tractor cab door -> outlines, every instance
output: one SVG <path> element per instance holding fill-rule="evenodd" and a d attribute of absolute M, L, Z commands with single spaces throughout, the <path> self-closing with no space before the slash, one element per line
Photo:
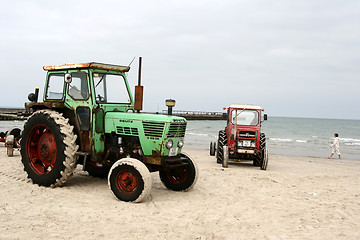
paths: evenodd
<path fill-rule="evenodd" d="M 92 114 L 91 110 L 92 106 L 91 95 L 89 89 L 90 84 L 88 74 L 86 70 L 69 70 L 67 74 L 65 74 L 65 81 L 67 84 L 67 93 L 65 97 L 65 102 L 68 107 L 74 110 L 75 119 L 76 119 L 75 123 L 79 131 L 80 143 L 80 147 L 81 151 L 87 152 L 91 152 L 91 144 Z"/>
<path fill-rule="evenodd" d="M 106 127 L 108 128 L 107 131 L 116 131 L 116 129 L 110 129 L 112 126 L 105 126 L 105 121 L 106 113 L 111 112 L 126 112 L 133 109 L 133 101 L 125 74 L 109 70 L 96 69 L 92 69 L 91 72 L 93 88 L 92 87 L 94 97 L 92 99 L 94 108 L 93 113 L 94 122 L 93 131 L 94 146 L 96 150 L 95 153 L 100 154 L 104 153 L 105 143 L 105 131 Z"/>

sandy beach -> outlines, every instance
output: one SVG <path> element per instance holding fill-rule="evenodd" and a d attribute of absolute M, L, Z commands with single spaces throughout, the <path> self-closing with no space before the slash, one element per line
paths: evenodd
<path fill-rule="evenodd" d="M 216 163 L 215 157 L 210 157 L 207 150 L 186 150 L 199 166 L 200 172 L 197 184 L 189 192 L 176 192 L 167 190 L 162 184 L 157 173 L 152 173 L 153 187 L 150 197 L 143 203 L 129 203 L 117 201 L 107 186 L 107 180 L 91 177 L 78 166 L 73 176 L 63 188 L 47 188 L 32 184 L 24 171 L 18 150 L 11 158 L 6 156 L 6 149 L 0 144 L 0 239 L 157 239 L 360 239 L 360 161 L 270 155 L 268 168 L 266 172 L 248 163 L 231 164 L 226 170 Z"/>

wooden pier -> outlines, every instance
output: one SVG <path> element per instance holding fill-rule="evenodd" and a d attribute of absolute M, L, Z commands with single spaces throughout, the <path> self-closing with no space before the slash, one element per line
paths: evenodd
<path fill-rule="evenodd" d="M 172 113 L 175 116 L 183 117 L 188 120 L 226 120 L 227 118 L 227 114 L 224 112 L 216 112 L 196 111 L 187 111 L 173 110 Z M 167 110 L 163 110 L 162 113 L 163 114 L 167 114 Z"/>
<path fill-rule="evenodd" d="M 23 115 L 25 114 L 25 109 L 23 108 L 0 108 L 0 120 L 24 120 L 27 118 Z"/>

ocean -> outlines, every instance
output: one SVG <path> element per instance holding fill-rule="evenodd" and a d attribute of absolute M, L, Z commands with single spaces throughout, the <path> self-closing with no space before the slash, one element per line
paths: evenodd
<path fill-rule="evenodd" d="M 270 154 L 274 154 L 296 156 L 305 156 L 326 158 L 330 156 L 332 150 L 330 147 L 334 139 L 334 132 L 339 134 L 341 157 L 345 159 L 354 160 L 360 160 L 360 120 L 319 119 L 305 118 L 273 117 L 269 116 L 267 121 L 262 123 L 262 129 L 266 136 L 267 146 Z M 217 141 L 218 131 L 225 128 L 227 121 L 212 121 L 188 121 L 187 129 L 184 148 L 197 149 L 209 149 L 209 145 L 211 141 Z M 333 157 L 337 158 L 336 153 Z"/>
<path fill-rule="evenodd" d="M 360 160 L 360 120 L 319 119 L 305 118 L 273 117 L 269 116 L 267 121 L 262 123 L 263 132 L 266 134 L 267 146 L 270 154 L 288 155 L 295 156 L 305 156 L 327 158 L 331 153 L 330 145 L 333 141 L 334 133 L 338 133 L 340 142 L 340 150 L 342 158 L 352 160 Z M 189 120 L 186 133 L 184 151 L 188 148 L 191 149 L 209 149 L 209 145 L 211 141 L 217 141 L 218 134 L 219 130 L 224 129 L 226 125 L 226 121 L 222 120 L 217 121 L 211 120 Z M 25 121 L 0 121 L 0 131 L 3 132 L 16 127 L 22 129 Z"/>

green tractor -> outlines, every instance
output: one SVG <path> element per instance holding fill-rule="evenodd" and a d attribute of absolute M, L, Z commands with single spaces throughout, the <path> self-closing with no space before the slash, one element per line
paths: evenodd
<path fill-rule="evenodd" d="M 21 143 L 21 155 L 24 168 L 30 179 L 37 185 L 54 187 L 61 186 L 68 181 L 77 165 L 82 164 L 84 170 L 94 177 L 107 178 L 109 187 L 116 197 L 123 201 L 141 202 L 148 197 L 152 187 L 152 178 L 150 172 L 158 171 L 162 182 L 166 188 L 176 191 L 185 191 L 193 187 L 197 180 L 198 170 L 194 161 L 187 154 L 182 153 L 187 121 L 183 118 L 170 115 L 148 114 L 142 113 L 143 89 L 141 85 L 141 59 L 140 57 L 139 76 L 139 83 L 135 88 L 135 101 L 133 98 L 126 75 L 131 67 L 97 63 L 93 62 L 89 63 L 43 66 L 47 73 L 43 102 L 38 102 L 39 89 L 35 89 L 35 93 L 28 94 L 30 102 L 25 103 L 26 111 L 32 113 L 24 126 Z"/>

